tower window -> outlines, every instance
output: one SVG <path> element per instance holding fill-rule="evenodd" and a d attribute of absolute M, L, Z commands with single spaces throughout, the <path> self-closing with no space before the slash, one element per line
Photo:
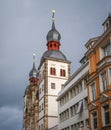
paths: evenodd
<path fill-rule="evenodd" d="M 26 108 L 26 113 L 28 113 L 28 108 Z"/>
<path fill-rule="evenodd" d="M 51 89 L 55 89 L 55 83 L 51 83 Z"/>
<path fill-rule="evenodd" d="M 51 67 L 50 70 L 50 74 L 52 75 L 56 75 L 56 69 Z"/>
<path fill-rule="evenodd" d="M 61 76 L 65 77 L 66 75 L 66 73 L 65 69 L 60 69 L 60 76 Z"/>
<path fill-rule="evenodd" d="M 50 44 L 50 47 L 52 47 L 52 44 Z"/>

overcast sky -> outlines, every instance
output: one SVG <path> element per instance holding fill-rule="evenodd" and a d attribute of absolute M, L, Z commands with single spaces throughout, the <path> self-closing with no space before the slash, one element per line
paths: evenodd
<path fill-rule="evenodd" d="M 60 33 L 62 38 L 61 39 L 61 50 L 72 63 L 71 66 L 71 73 L 74 73 L 80 65 L 79 61 L 83 56 L 86 50 L 84 46 L 85 44 L 90 38 L 101 35 L 103 33 L 103 29 L 102 24 L 107 17 L 109 12 L 111 12 L 111 0 L 0 0 L 0 130 L 22 130 L 23 112 L 23 100 L 24 92 L 26 87 L 29 83 L 28 78 L 29 80 L 29 72 L 32 68 L 32 54 L 36 52 L 36 64 L 37 68 L 38 68 L 42 55 L 46 49 L 46 36 L 48 32 L 51 28 L 51 10 L 54 9 L 56 10 L 55 18 L 55 22 L 56 28 Z"/>

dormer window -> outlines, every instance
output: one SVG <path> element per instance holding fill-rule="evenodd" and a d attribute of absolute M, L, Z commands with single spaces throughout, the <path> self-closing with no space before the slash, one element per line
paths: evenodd
<path fill-rule="evenodd" d="M 109 41 L 103 48 L 104 57 L 105 56 L 111 55 L 111 46 Z"/>
<path fill-rule="evenodd" d="M 101 59 L 106 56 L 110 56 L 111 54 L 111 45 L 110 41 L 108 42 L 104 45 L 104 46 L 100 48 L 100 57 Z"/>
<path fill-rule="evenodd" d="M 107 31 L 110 26 L 111 28 L 111 15 L 110 12 L 107 18 L 102 25 L 104 26 L 104 31 Z"/>

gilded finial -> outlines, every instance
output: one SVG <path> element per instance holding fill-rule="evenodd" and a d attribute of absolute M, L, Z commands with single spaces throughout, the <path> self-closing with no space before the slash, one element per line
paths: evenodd
<path fill-rule="evenodd" d="M 54 18 L 55 12 L 55 10 L 52 10 L 52 22 L 56 21 L 55 20 L 55 16 Z"/>

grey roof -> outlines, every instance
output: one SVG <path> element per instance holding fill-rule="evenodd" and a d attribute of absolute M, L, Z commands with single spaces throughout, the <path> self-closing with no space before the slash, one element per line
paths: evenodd
<path fill-rule="evenodd" d="M 52 24 L 52 28 L 48 33 L 46 38 L 47 40 L 47 42 L 54 41 L 55 41 L 59 42 L 61 38 L 61 37 L 60 33 L 56 30 L 54 22 Z"/>
<path fill-rule="evenodd" d="M 35 67 L 35 63 L 33 63 L 33 67 L 29 74 L 29 77 L 32 78 L 37 78 L 38 76 L 38 72 Z"/>
<path fill-rule="evenodd" d="M 49 50 L 45 51 L 41 59 L 40 66 L 42 64 L 45 58 L 52 58 L 65 61 L 68 61 L 66 57 L 61 51 L 57 50 Z"/>

